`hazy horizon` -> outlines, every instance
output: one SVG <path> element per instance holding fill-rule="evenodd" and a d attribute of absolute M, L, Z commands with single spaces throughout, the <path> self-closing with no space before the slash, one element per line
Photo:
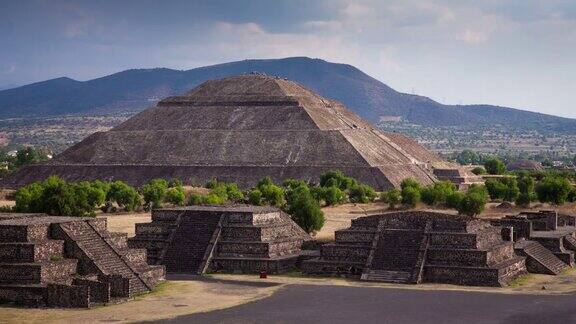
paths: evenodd
<path fill-rule="evenodd" d="M 541 3 L 537 1 L 374 1 L 246 1 L 122 1 L 0 1 L 0 40 L 4 45 L 0 55 L 0 89 L 8 85 L 18 86 L 64 76 L 83 81 L 104 76 L 127 69 L 163 67 L 182 70 L 246 59 L 264 59 L 303 56 L 323 59 L 330 62 L 350 64 L 399 91 L 426 96 L 444 104 L 491 104 L 574 118 L 576 114 L 571 96 L 576 83 L 576 3 L 566 0 Z"/>

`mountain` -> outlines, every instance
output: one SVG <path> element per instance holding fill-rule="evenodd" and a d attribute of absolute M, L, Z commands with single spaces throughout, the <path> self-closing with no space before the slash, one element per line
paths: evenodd
<path fill-rule="evenodd" d="M 220 78 L 257 71 L 294 80 L 326 97 L 341 101 L 359 115 L 373 122 L 378 122 L 383 116 L 401 116 L 403 120 L 418 124 L 433 126 L 453 126 L 457 125 L 484 126 L 500 125 L 509 128 L 533 129 L 569 133 L 576 133 L 576 120 L 510 108 L 487 105 L 444 105 L 422 96 L 407 94 L 399 92 L 350 65 L 330 63 L 323 60 L 303 57 L 262 60 L 246 60 L 204 67 L 183 71 L 162 68 L 150 69 L 134 69 L 83 82 L 63 77 L 6 90 L 0 92 L 0 118 L 50 116 L 70 114 L 91 114 L 138 108 L 142 109 L 152 105 L 161 98 L 181 94 L 207 80 Z"/>

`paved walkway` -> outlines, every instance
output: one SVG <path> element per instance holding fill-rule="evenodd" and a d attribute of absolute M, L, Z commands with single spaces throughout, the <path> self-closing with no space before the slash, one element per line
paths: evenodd
<path fill-rule="evenodd" d="M 268 298 L 228 309 L 185 316 L 156 323 L 336 323 L 518 323 L 576 323 L 576 295 L 526 295 L 447 291 L 426 291 L 399 289 L 366 288 L 337 286 L 289 285 Z"/>

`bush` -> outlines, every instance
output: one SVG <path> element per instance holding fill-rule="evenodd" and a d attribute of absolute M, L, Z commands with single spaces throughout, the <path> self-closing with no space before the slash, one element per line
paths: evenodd
<path fill-rule="evenodd" d="M 421 190 L 421 200 L 426 204 L 431 206 L 436 205 L 445 204 L 447 197 L 456 191 L 456 186 L 452 182 L 446 181 L 441 181 L 433 184 Z"/>
<path fill-rule="evenodd" d="M 487 172 L 485 168 L 481 167 L 476 167 L 472 169 L 471 172 L 476 175 L 485 175 Z"/>
<path fill-rule="evenodd" d="M 328 206 L 340 204 L 344 202 L 345 202 L 346 198 L 344 192 L 337 187 L 333 186 L 334 187 L 329 187 L 324 189 L 323 192 L 323 198 L 325 202 Z"/>
<path fill-rule="evenodd" d="M 545 203 L 543 202 L 551 203 L 557 205 L 561 205 L 565 203 L 572 188 L 571 184 L 567 179 L 553 176 L 548 176 L 538 183 L 536 187 L 536 191 L 539 201 Z"/>
<path fill-rule="evenodd" d="M 184 190 L 182 186 L 177 186 L 179 187 L 173 187 L 168 189 L 166 193 L 165 201 L 174 205 L 180 206 L 184 206 L 185 196 Z"/>
<path fill-rule="evenodd" d="M 390 190 L 382 193 L 381 196 L 381 200 L 389 205 L 389 208 L 394 209 L 401 201 L 401 194 L 400 190 L 396 189 L 392 189 Z"/>
<path fill-rule="evenodd" d="M 412 208 L 416 207 L 419 202 L 421 198 L 420 192 L 417 188 L 410 186 L 406 186 L 408 187 L 403 188 L 401 192 L 402 202 L 404 205 Z"/>
<path fill-rule="evenodd" d="M 228 183 L 226 186 L 226 192 L 229 200 L 233 201 L 234 202 L 240 202 L 244 200 L 244 196 L 243 192 L 239 189 L 236 183 Z"/>
<path fill-rule="evenodd" d="M 212 179 L 210 180 L 205 184 L 205 188 L 209 189 L 213 189 L 218 185 L 218 181 L 216 179 Z"/>
<path fill-rule="evenodd" d="M 317 202 L 312 196 L 309 189 L 303 186 L 299 186 L 292 191 L 290 202 L 287 208 L 287 212 L 290 214 L 292 219 L 304 230 L 308 233 L 311 233 L 319 230 L 323 227 L 325 220 L 324 215 Z"/>
<path fill-rule="evenodd" d="M 252 189 L 254 190 L 250 190 L 248 194 L 248 202 L 253 205 L 258 205 L 256 206 L 262 205 L 262 193 L 257 189 Z"/>
<path fill-rule="evenodd" d="M 401 183 L 401 189 L 403 190 L 409 187 L 413 188 L 419 191 L 421 190 L 421 186 L 420 183 L 415 180 L 411 178 L 405 178 Z"/>
<path fill-rule="evenodd" d="M 142 187 L 141 190 L 145 203 L 146 209 L 155 208 L 160 208 L 166 196 L 168 189 L 168 182 L 163 179 L 153 179 Z"/>
<path fill-rule="evenodd" d="M 14 195 L 16 206 L 12 209 L 16 212 L 21 212 L 44 213 L 57 216 L 94 216 L 94 209 L 96 205 L 103 202 L 102 198 L 103 194 L 100 189 L 93 187 L 88 182 L 76 183 L 69 183 L 62 179 L 55 176 L 51 176 L 42 182 L 33 183 L 18 190 Z"/>
<path fill-rule="evenodd" d="M 213 193 L 207 194 L 209 195 L 204 196 L 202 203 L 208 205 L 222 205 L 226 203 L 226 199 L 223 198 L 223 197 Z"/>
<path fill-rule="evenodd" d="M 492 175 L 500 175 L 505 173 L 506 171 L 506 167 L 503 162 L 499 159 L 495 157 L 494 157 L 487 159 L 484 164 L 484 167 L 487 172 Z"/>
<path fill-rule="evenodd" d="M 363 184 L 357 184 L 351 188 L 350 187 L 349 194 L 349 198 L 351 202 L 358 203 L 366 203 L 374 201 L 377 196 L 375 190 L 371 187 L 367 185 Z"/>
<path fill-rule="evenodd" d="M 568 195 L 567 200 L 569 202 L 576 202 L 576 187 L 572 187 L 572 188 Z"/>
<path fill-rule="evenodd" d="M 464 193 L 457 191 L 446 197 L 446 207 L 453 209 L 457 209 L 458 210 L 465 195 Z"/>
<path fill-rule="evenodd" d="M 459 205 L 458 210 L 459 214 L 473 216 L 480 214 L 484 211 L 486 203 L 487 203 L 487 199 L 486 195 L 480 192 L 476 191 L 469 191 L 462 199 Z"/>
<path fill-rule="evenodd" d="M 535 182 L 534 178 L 529 175 L 524 173 L 520 173 L 518 179 L 519 196 L 517 197 L 516 202 L 517 205 L 526 207 L 527 206 L 536 199 L 535 188 Z"/>
<path fill-rule="evenodd" d="M 191 194 L 189 198 L 189 205 L 202 205 L 204 201 L 204 196 L 199 194 L 194 194 L 196 193 L 192 194 Z"/>
<path fill-rule="evenodd" d="M 343 172 L 335 170 L 333 170 L 325 173 L 320 176 L 320 187 L 336 187 L 342 190 L 349 190 L 357 185 L 357 181 L 350 177 L 345 176 Z"/>
<path fill-rule="evenodd" d="M 495 200 L 500 199 L 510 202 L 514 202 L 518 197 L 520 193 L 517 180 L 511 177 L 507 177 L 496 180 L 494 179 L 487 180 L 485 184 L 491 199 Z"/>
<path fill-rule="evenodd" d="M 132 187 L 128 185 L 121 181 L 115 181 L 111 183 L 111 185 L 106 198 L 107 202 L 116 202 L 119 206 L 123 208 L 127 211 L 133 211 L 141 205 L 140 196 L 136 190 Z"/>

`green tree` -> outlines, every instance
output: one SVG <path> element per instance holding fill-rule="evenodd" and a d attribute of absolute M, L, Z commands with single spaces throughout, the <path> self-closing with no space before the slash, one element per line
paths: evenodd
<path fill-rule="evenodd" d="M 499 159 L 495 157 L 494 157 L 487 159 L 484 164 L 484 167 L 487 172 L 492 175 L 500 175 L 505 173 L 506 171 L 506 167 L 504 163 Z"/>
<path fill-rule="evenodd" d="M 142 187 L 141 190 L 146 207 L 146 209 L 156 208 L 160 208 L 166 196 L 168 189 L 168 182 L 163 179 L 153 179 Z"/>
<path fill-rule="evenodd" d="M 351 202 L 358 203 L 366 203 L 374 201 L 377 196 L 375 190 L 371 187 L 365 184 L 357 184 L 349 189 L 349 198 Z"/>
<path fill-rule="evenodd" d="M 25 148 L 18 150 L 16 154 L 15 167 L 19 167 L 30 164 L 38 163 L 43 161 L 47 161 L 48 157 L 40 151 L 32 147 L 25 147 Z"/>
<path fill-rule="evenodd" d="M 308 233 L 311 233 L 320 230 L 323 226 L 325 222 L 325 218 L 323 212 L 322 212 L 318 203 L 312 196 L 309 189 L 303 186 L 295 188 L 291 196 L 290 202 L 287 207 L 287 211 L 291 216 L 292 219 L 303 229 Z"/>
<path fill-rule="evenodd" d="M 458 210 L 465 195 L 464 193 L 457 191 L 447 196 L 446 201 L 446 207 Z"/>
<path fill-rule="evenodd" d="M 174 205 L 180 206 L 184 206 L 185 196 L 184 190 L 182 186 L 177 186 L 175 187 L 169 188 L 166 193 L 165 200 L 165 201 Z"/>
<path fill-rule="evenodd" d="M 471 172 L 476 175 L 485 175 L 487 172 L 485 168 L 481 167 L 476 167 L 472 169 Z"/>
<path fill-rule="evenodd" d="M 431 206 L 436 205 L 445 204 L 448 196 L 456 191 L 456 186 L 452 182 L 448 181 L 441 181 L 426 187 L 421 190 L 421 200 L 426 204 Z"/>
<path fill-rule="evenodd" d="M 110 188 L 106 200 L 109 202 L 116 202 L 118 205 L 120 207 L 127 211 L 132 211 L 139 207 L 141 203 L 140 200 L 140 196 L 136 190 L 132 187 L 121 181 L 115 181 L 110 184 Z"/>
<path fill-rule="evenodd" d="M 464 165 L 472 164 L 476 164 L 480 162 L 481 158 L 477 153 L 471 150 L 464 150 L 457 155 L 456 159 L 459 164 Z"/>
<path fill-rule="evenodd" d="M 261 192 L 263 200 L 269 204 L 273 206 L 280 206 L 284 205 L 285 201 L 285 197 L 283 188 L 275 184 L 270 177 L 264 177 L 257 185 L 257 189 Z"/>
<path fill-rule="evenodd" d="M 458 208 L 458 212 L 463 215 L 473 216 L 481 214 L 484 210 L 487 202 L 487 196 L 481 192 L 475 191 L 469 192 L 462 198 Z"/>
<path fill-rule="evenodd" d="M 536 191 L 539 201 L 545 203 L 543 202 L 551 203 L 557 205 L 561 205 L 565 203 L 572 188 L 571 184 L 567 179 L 554 176 L 549 176 L 540 181 L 536 186 Z"/>
<path fill-rule="evenodd" d="M 325 173 L 320 176 L 320 187 L 336 187 L 342 190 L 349 190 L 357 185 L 357 181 L 350 177 L 345 176 L 343 172 L 337 170 L 333 170 Z"/>
<path fill-rule="evenodd" d="M 530 203 L 536 199 L 535 184 L 534 178 L 527 173 L 523 172 L 518 174 L 518 188 L 520 192 L 516 201 L 516 205 L 526 207 L 530 205 Z"/>
<path fill-rule="evenodd" d="M 405 178 L 401 183 L 401 189 L 403 190 L 409 187 L 415 188 L 415 189 L 419 191 L 421 190 L 421 186 L 420 183 L 415 180 L 411 178 Z"/>
<path fill-rule="evenodd" d="M 385 192 L 382 192 L 381 196 L 381 200 L 386 203 L 388 204 L 390 209 L 394 209 L 399 203 L 400 205 L 401 199 L 402 199 L 400 190 L 396 189 L 392 189 Z"/>
<path fill-rule="evenodd" d="M 346 198 L 346 197 L 343 191 L 337 187 L 335 186 L 331 186 L 333 187 L 328 187 L 323 190 L 323 196 L 324 200 L 328 206 L 341 204 L 341 203 L 345 202 Z"/>
<path fill-rule="evenodd" d="M 406 187 L 402 189 L 401 194 L 402 200 L 402 204 L 409 207 L 413 208 L 417 206 L 417 205 L 420 201 L 421 197 L 420 192 L 416 187 L 408 186 L 406 186 Z"/>
<path fill-rule="evenodd" d="M 236 183 L 230 183 L 226 184 L 226 192 L 229 200 L 233 201 L 234 202 L 240 202 L 244 200 L 244 196 L 243 192 L 239 189 Z"/>
<path fill-rule="evenodd" d="M 262 205 L 262 193 L 257 189 L 253 189 L 248 192 L 248 202 L 253 205 L 258 205 L 256 206 Z"/>

